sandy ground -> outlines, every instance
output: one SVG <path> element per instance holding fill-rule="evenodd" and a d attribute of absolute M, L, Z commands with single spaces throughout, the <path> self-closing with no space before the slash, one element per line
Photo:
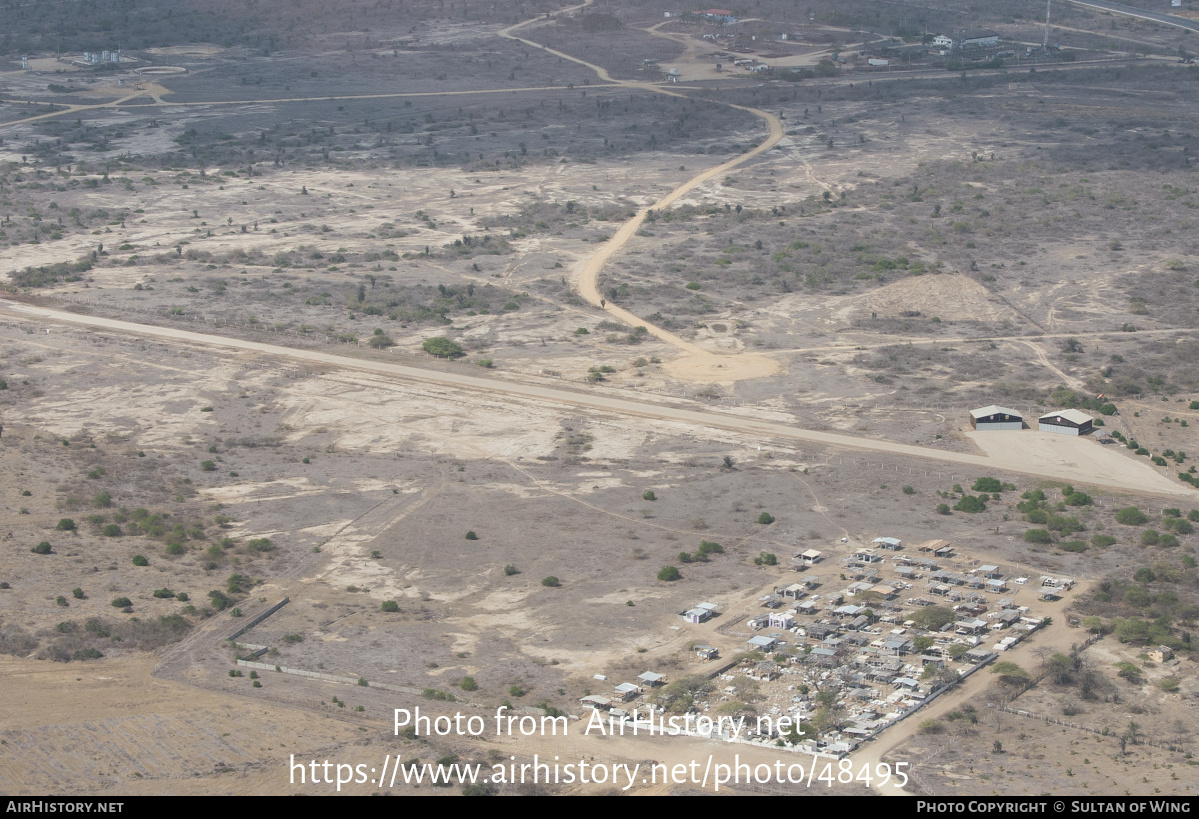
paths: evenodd
<path fill-rule="evenodd" d="M 904 455 L 992 469 L 1000 469 L 1132 491 L 1191 498 L 1199 497 L 1197 491 L 1170 481 L 1143 463 L 1109 450 L 1092 456 L 1104 468 L 1088 474 L 1074 461 L 1043 453 L 1055 450 L 1034 446 L 1018 456 L 1007 446 L 985 457 L 832 433 L 802 429 L 752 419 L 653 405 L 635 401 L 531 385 L 421 369 L 408 366 L 371 361 L 199 333 L 63 312 L 0 300 L 0 307 L 12 315 L 42 318 L 238 350 L 255 351 L 283 357 L 442 383 L 458 387 L 510 393 L 538 400 L 700 425 L 731 429 L 744 433 Z"/>

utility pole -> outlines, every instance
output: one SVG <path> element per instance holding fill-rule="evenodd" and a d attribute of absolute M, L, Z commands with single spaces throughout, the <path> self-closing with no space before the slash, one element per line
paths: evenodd
<path fill-rule="evenodd" d="M 1047 0 L 1046 20 L 1043 44 L 1043 52 L 1047 52 L 1050 24 L 1050 18 L 1051 0 Z"/>

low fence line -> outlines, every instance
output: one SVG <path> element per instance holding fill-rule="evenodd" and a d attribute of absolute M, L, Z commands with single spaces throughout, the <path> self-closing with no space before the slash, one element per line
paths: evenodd
<path fill-rule="evenodd" d="M 291 598 L 285 597 L 267 609 L 253 616 L 244 624 L 225 639 L 229 640 L 233 640 L 250 630 L 289 603 Z"/>

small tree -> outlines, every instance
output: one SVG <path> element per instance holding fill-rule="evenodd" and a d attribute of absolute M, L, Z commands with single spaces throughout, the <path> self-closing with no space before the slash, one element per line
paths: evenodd
<path fill-rule="evenodd" d="M 657 499 L 655 494 L 652 490 L 648 490 L 642 496 L 643 500 L 650 501 L 656 501 Z"/>
<path fill-rule="evenodd" d="M 147 558 L 142 555 L 135 555 L 132 559 L 133 565 L 138 566 L 145 566 L 149 565 Z"/>
<path fill-rule="evenodd" d="M 657 579 L 664 582 L 671 582 L 679 580 L 683 577 L 677 567 L 673 566 L 663 566 L 657 574 Z"/>
<path fill-rule="evenodd" d="M 512 564 L 507 564 L 504 568 L 504 574 L 507 576 L 512 576 L 518 574 L 519 570 Z"/>
<path fill-rule="evenodd" d="M 461 689 L 465 691 L 474 691 L 478 689 L 478 685 L 474 678 L 470 676 L 462 677 L 460 684 Z"/>
<path fill-rule="evenodd" d="M 463 355 L 463 348 L 457 343 L 446 337 L 434 337 L 424 341 L 421 348 L 426 352 L 436 357 L 449 358 L 455 358 Z"/>
<path fill-rule="evenodd" d="M 762 512 L 759 516 L 757 520 L 757 524 L 767 525 L 772 524 L 775 520 L 775 518 L 767 512 Z"/>
<path fill-rule="evenodd" d="M 48 541 L 43 541 L 31 548 L 31 552 L 37 554 L 44 555 L 52 553 L 52 548 Z"/>
<path fill-rule="evenodd" d="M 465 539 L 471 541 L 478 540 L 478 536 L 476 534 L 473 530 L 468 530 L 465 535 Z"/>
<path fill-rule="evenodd" d="M 398 612 L 399 608 L 398 603 L 394 600 L 386 600 L 381 605 L 381 611 L 391 613 Z"/>
<path fill-rule="evenodd" d="M 558 577 L 554 576 L 546 576 L 541 582 L 542 585 L 546 587 L 557 587 L 561 585 Z"/>
<path fill-rule="evenodd" d="M 58 524 L 56 525 L 56 529 L 62 531 L 73 531 L 77 528 L 75 522 L 69 518 L 64 518 L 59 520 Z"/>

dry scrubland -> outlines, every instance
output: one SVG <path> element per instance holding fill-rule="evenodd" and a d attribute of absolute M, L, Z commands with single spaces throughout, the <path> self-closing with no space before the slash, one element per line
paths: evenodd
<path fill-rule="evenodd" d="M 356 4 L 335 27 L 303 3 L 271 21 L 246 6 L 200 10 L 184 3 L 173 18 L 130 10 L 125 47 L 147 61 L 189 68 L 156 84 L 103 71 L 0 75 L 0 256 L 13 298 L 81 312 L 369 358 L 729 411 L 786 423 L 969 453 L 996 446 L 966 435 L 965 410 L 995 401 L 1035 415 L 1066 405 L 1092 410 L 1131 445 L 1106 461 L 1190 476 L 1199 410 L 1193 313 L 1199 293 L 1194 227 L 1194 71 L 1164 64 L 1042 67 L 1037 73 L 851 77 L 793 83 L 722 80 L 672 96 L 601 82 L 589 68 L 495 34 L 550 7 L 407 4 L 403 27 L 387 3 Z M 12 691 L 0 737 L 22 757 L 1 763 L 0 779 L 33 792 L 290 792 L 278 759 L 388 753 L 478 761 L 562 751 L 630 761 L 687 759 L 711 746 L 653 740 L 449 743 L 389 737 L 391 707 L 578 709 L 577 698 L 650 669 L 677 679 L 713 670 L 692 658 L 696 641 L 738 654 L 760 595 L 796 579 L 787 558 L 808 547 L 826 551 L 825 582 L 839 583 L 839 559 L 878 535 L 951 540 L 969 564 L 1084 578 L 1073 599 L 1045 606 L 1055 625 L 1012 656 L 1029 673 L 1052 672 L 1024 694 L 984 671 L 965 697 L 884 736 L 889 758 L 918 761 L 913 790 L 932 793 L 1181 792 L 1193 751 L 1196 500 L 1168 499 L 876 454 L 781 445 L 752 435 L 614 415 L 5 314 L 0 322 L 0 446 L 13 466 L 0 477 L 0 650 Z M 698 384 L 670 374 L 677 349 L 586 304 L 574 287 L 580 266 L 632 216 L 702 170 L 737 156 L 762 140 L 760 120 L 725 103 L 760 107 L 784 118 L 784 142 L 652 216 L 605 270 L 600 289 L 611 302 L 714 353 L 768 353 L 783 366 L 768 378 Z M 684 45 L 646 32 L 666 7 L 642 6 L 617 15 L 543 22 L 518 34 L 600 64 L 618 80 L 648 80 L 642 59 L 673 60 Z M 963 27 L 980 9 L 913 10 L 868 3 L 813 6 L 829 49 L 918 28 Z M 275 675 L 230 677 L 238 651 L 223 641 L 240 619 L 287 595 L 293 602 L 242 639 L 269 648 L 264 662 L 401 686 L 396 692 Z M 1058 18 L 1077 48 L 1174 51 L 1185 37 L 1067 7 Z M 41 7 L 0 9 L 0 52 L 46 51 Z M 986 13 L 1004 33 L 1037 39 L 1035 22 L 991 3 Z M 17 123 L 57 105 L 92 106 L 138 93 L 136 103 Z M 704 599 L 722 606 L 714 623 L 686 627 L 676 614 Z M 788 694 L 769 686 L 737 704 L 752 713 L 787 704 Z M 62 48 L 92 49 L 101 20 L 85 16 Z M 416 356 L 437 335 L 461 346 L 456 362 Z M 1001 704 L 1103 731 L 1100 735 L 986 707 Z M 1106 636 L 1065 666 L 1053 656 L 1097 631 Z M 706 540 L 724 548 L 706 561 L 681 562 Z M 1146 651 L 1165 643 L 1177 663 L 1152 664 Z M 778 4 L 760 3 L 750 14 L 782 20 Z"/>

